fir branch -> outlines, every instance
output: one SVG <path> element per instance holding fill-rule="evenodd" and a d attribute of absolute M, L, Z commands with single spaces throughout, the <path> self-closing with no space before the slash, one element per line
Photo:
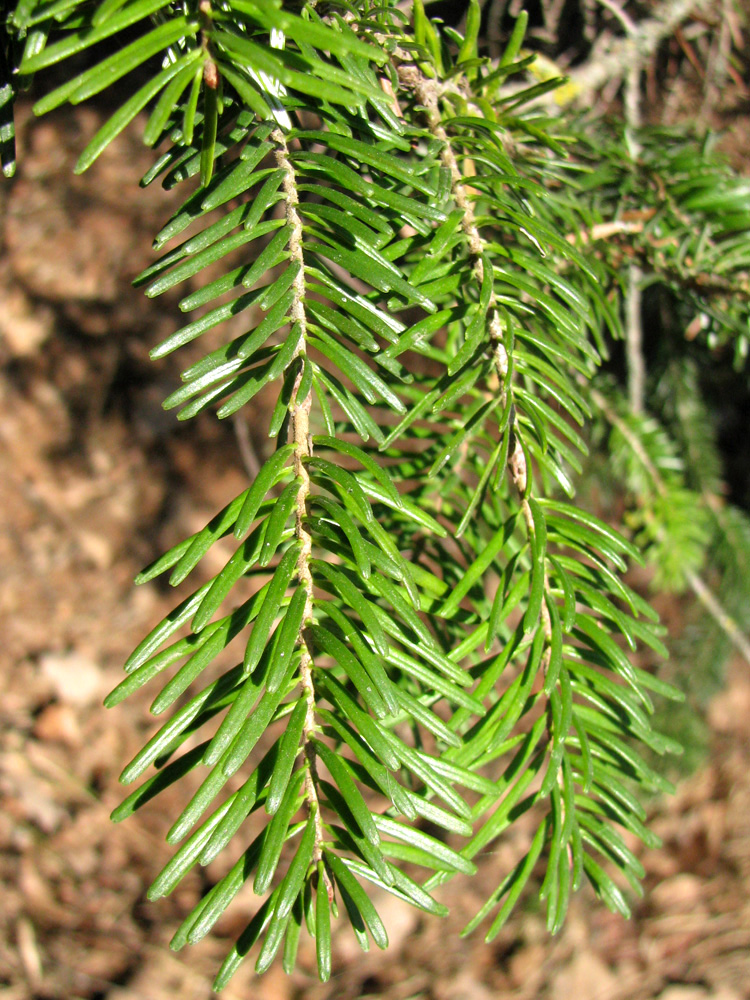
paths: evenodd
<path fill-rule="evenodd" d="M 299 544 L 297 577 L 305 592 L 305 600 L 298 640 L 301 656 L 299 668 L 301 684 L 307 707 L 303 727 L 303 751 L 306 763 L 305 790 L 310 815 L 315 825 L 314 861 L 316 865 L 323 857 L 324 830 L 317 788 L 317 757 L 314 738 L 319 728 L 316 717 L 316 695 L 313 677 L 313 664 L 308 627 L 313 621 L 313 582 L 310 564 L 313 549 L 312 538 L 306 526 L 307 507 L 310 494 L 310 479 L 306 461 L 312 457 L 312 442 L 310 430 L 310 413 L 312 401 L 312 386 L 303 400 L 297 399 L 307 358 L 304 262 L 302 246 L 302 223 L 298 213 L 299 199 L 293 167 L 289 160 L 286 138 L 280 128 L 275 128 L 270 137 L 275 146 L 274 153 L 277 165 L 284 171 L 282 186 L 284 192 L 286 220 L 290 230 L 289 247 L 290 261 L 299 268 L 293 283 L 294 296 L 290 311 L 291 322 L 299 328 L 299 339 L 291 364 L 301 357 L 303 364 L 296 376 L 292 388 L 290 412 L 294 470 L 299 486 L 295 501 L 295 536 Z"/>
<path fill-rule="evenodd" d="M 441 144 L 441 160 L 450 173 L 453 198 L 462 213 L 461 226 L 466 237 L 476 285 L 481 288 L 485 277 L 485 259 L 486 245 L 477 225 L 472 204 L 467 195 L 465 179 L 461 172 L 447 132 L 443 126 L 438 100 L 439 90 L 434 81 L 425 77 L 416 65 L 400 65 L 399 77 L 403 85 L 412 89 L 418 102 L 425 110 L 431 132 Z M 511 414 L 506 433 L 510 435 L 511 444 L 508 451 L 507 467 L 519 497 L 522 512 L 530 542 L 537 532 L 529 501 L 527 458 L 521 442 L 514 407 L 511 403 Z M 487 329 L 493 365 L 499 381 L 502 409 L 507 405 L 507 394 L 513 392 L 508 380 L 509 358 L 503 340 L 502 323 L 499 315 L 497 298 L 493 288 L 489 296 Z M 548 646 L 551 640 L 552 629 L 547 602 L 543 599 L 541 607 L 541 620 Z M 545 556 L 545 567 L 543 573 L 545 596 L 550 592 Z M 549 658 L 549 647 L 545 653 L 545 673 Z"/>
<path fill-rule="evenodd" d="M 676 746 L 651 728 L 649 690 L 674 697 L 673 689 L 631 664 L 616 637 L 664 653 L 649 605 L 620 579 L 637 548 L 569 499 L 587 444 L 578 429 L 591 415 L 591 375 L 622 325 L 611 293 L 619 277 L 598 237 L 640 236 L 655 260 L 677 233 L 680 266 L 735 279 L 747 265 L 745 249 L 731 234 L 744 217 L 742 186 L 711 165 L 718 194 L 667 170 L 667 199 L 650 183 L 639 234 L 612 222 L 627 210 L 631 163 L 618 136 L 599 147 L 581 130 L 528 114 L 537 84 L 507 99 L 501 85 L 516 69 L 527 19 L 521 17 L 498 67 L 478 56 L 479 8 L 473 3 L 458 55 L 417 3 L 413 33 L 386 7 L 356 4 L 342 15 L 304 3 L 298 11 L 244 0 L 213 9 L 203 0 L 194 18 L 158 0 L 72 2 L 59 9 L 59 35 L 24 57 L 26 71 L 44 70 L 135 24 L 140 37 L 40 100 L 37 111 L 96 94 L 162 54 L 163 65 L 116 111 L 81 157 L 82 169 L 151 101 L 146 143 L 165 143 L 143 184 L 201 182 L 156 237 L 160 257 L 138 279 L 152 297 L 191 281 L 179 305 L 191 318 L 151 353 L 159 358 L 232 321 L 227 338 L 190 365 L 165 403 L 184 419 L 214 408 L 219 418 L 235 414 L 267 386 L 278 391 L 267 428 L 275 447 L 242 491 L 202 528 L 155 560 L 138 582 L 169 572 L 172 585 L 183 582 L 219 538 L 234 536 L 234 552 L 139 643 L 107 704 L 115 704 L 174 666 L 151 708 L 158 715 L 189 693 L 122 773 L 127 782 L 158 766 L 115 812 L 122 819 L 196 767 L 204 778 L 167 835 L 174 843 L 192 831 L 154 883 L 153 897 L 169 892 L 195 863 L 206 864 L 227 848 L 251 812 L 265 806 L 268 823 L 177 930 L 175 948 L 204 936 L 249 877 L 264 901 L 224 963 L 216 984 L 222 986 L 257 941 L 257 971 L 266 971 L 283 941 L 285 969 L 293 968 L 302 923 L 314 931 L 320 978 L 331 973 L 331 915 L 341 899 L 361 944 L 387 944 L 384 928 L 360 881 L 372 882 L 427 913 L 445 912 L 428 891 L 458 872 L 473 873 L 473 858 L 540 801 L 547 808 L 528 849 L 471 923 L 473 927 L 497 907 L 489 937 L 505 922 L 544 850 L 547 868 L 542 888 L 550 931 L 557 931 L 584 873 L 611 907 L 625 913 L 628 901 L 605 867 L 637 888 L 642 871 L 617 828 L 653 843 L 628 785 L 667 790 L 669 786 L 632 747 L 670 753 Z M 246 644 L 242 661 L 194 693 L 193 683 L 238 636 Z M 419 827 L 419 820 L 468 839 L 460 853 Z M 27 0 L 18 6 L 25 30 L 44 17 L 45 3 Z M 184 743 L 208 723 L 214 728 L 205 742 L 183 753 Z M 433 872 L 423 885 L 403 869 L 407 861 Z M 642 158 L 646 173 L 658 160 L 644 135 Z M 236 605 L 242 578 L 262 584 Z M 227 780 L 244 768 L 243 781 L 220 801 Z M 694 218 L 708 219 L 705 237 L 692 233 Z M 268 732 L 267 753 L 250 757 Z"/>

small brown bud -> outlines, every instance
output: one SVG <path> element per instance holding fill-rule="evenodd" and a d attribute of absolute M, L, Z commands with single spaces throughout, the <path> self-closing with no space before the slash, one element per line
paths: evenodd
<path fill-rule="evenodd" d="M 217 66 L 212 60 L 208 59 L 204 64 L 203 71 L 203 78 L 207 87 L 212 90 L 216 90 L 219 82 L 219 75 Z"/>
<path fill-rule="evenodd" d="M 523 495 L 525 492 L 527 484 L 527 472 L 526 457 L 520 442 L 518 438 L 514 434 L 513 450 L 508 459 L 508 467 L 513 481 L 519 493 Z"/>

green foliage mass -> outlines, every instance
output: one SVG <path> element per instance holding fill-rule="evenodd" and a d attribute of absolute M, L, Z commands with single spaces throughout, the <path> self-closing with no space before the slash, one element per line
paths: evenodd
<path fill-rule="evenodd" d="M 330 976 L 332 920 L 347 920 L 362 947 L 387 945 L 387 934 L 365 887 L 371 883 L 430 914 L 446 913 L 433 891 L 456 875 L 471 875 L 477 858 L 527 812 L 535 818 L 530 843 L 469 925 L 495 937 L 532 879 L 553 933 L 562 926 L 571 893 L 587 880 L 608 906 L 626 915 L 643 871 L 628 834 L 654 845 L 638 794 L 670 788 L 648 759 L 680 748 L 652 727 L 653 697 L 679 698 L 681 693 L 627 657 L 639 647 L 666 654 L 655 612 L 622 578 L 630 561 L 651 557 L 664 584 L 681 585 L 686 568 L 700 568 L 721 513 L 705 502 L 721 475 L 688 453 L 710 438 L 690 431 L 681 444 L 667 422 L 706 424 L 687 392 L 657 419 L 625 413 L 616 383 L 596 376 L 622 336 L 623 263 L 633 260 L 700 322 L 700 341 L 730 345 L 740 366 L 747 348 L 748 188 L 708 151 L 669 132 L 644 133 L 634 160 L 621 129 L 548 114 L 535 102 L 560 81 L 523 84 L 523 16 L 499 61 L 478 55 L 478 6 L 471 6 L 465 38 L 432 22 L 415 2 L 411 24 L 391 1 L 287 5 L 267 0 L 19 0 L 3 26 L 0 142 L 6 173 L 13 173 L 12 97 L 36 74 L 58 65 L 58 86 L 37 101 L 38 114 L 93 97 L 114 85 L 123 102 L 80 155 L 81 172 L 139 115 L 146 144 L 160 149 L 142 183 L 185 188 L 185 201 L 155 237 L 159 258 L 137 280 L 152 297 L 194 279 L 180 303 L 186 322 L 151 352 L 158 359 L 231 321 L 232 334 L 190 366 L 165 403 L 184 421 L 207 409 L 227 418 L 269 386 L 276 392 L 263 466 L 255 479 L 202 529 L 157 559 L 137 580 L 200 581 L 133 651 L 108 706 L 161 679 L 150 710 L 167 720 L 122 773 L 124 783 L 140 782 L 113 814 L 120 821 L 194 770 L 202 781 L 166 835 L 177 851 L 148 891 L 153 900 L 171 892 L 189 870 L 229 851 L 234 863 L 182 923 L 172 940 L 175 949 L 206 936 L 244 883 L 251 881 L 260 906 L 217 974 L 219 989 L 256 944 L 256 968 L 264 972 L 281 950 L 285 970 L 293 969 L 302 923 L 315 939 L 320 977 Z M 635 544 L 576 502 L 574 486 L 595 427 L 613 425 L 611 472 L 631 490 Z M 221 570 L 206 581 L 197 566 L 219 538 L 234 548 Z M 238 842 L 252 813 L 258 834 L 248 847 Z M 211 666 L 228 647 L 238 662 L 229 670 Z M 750 534 L 732 512 L 731 530 Z"/>

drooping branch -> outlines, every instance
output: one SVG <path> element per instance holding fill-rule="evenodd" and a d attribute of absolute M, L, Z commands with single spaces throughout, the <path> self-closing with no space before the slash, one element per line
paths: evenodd
<path fill-rule="evenodd" d="M 480 232 L 451 141 L 442 123 L 439 104 L 439 91 L 434 81 L 425 77 L 414 64 L 407 64 L 399 66 L 399 77 L 403 85 L 412 90 L 418 103 L 424 107 L 430 131 L 441 144 L 441 161 L 450 173 L 454 201 L 463 214 L 461 225 L 467 240 L 475 280 L 480 288 L 484 280 L 486 243 Z M 507 466 L 510 477 L 519 495 L 522 513 L 530 542 L 537 530 L 529 502 L 527 457 L 521 442 L 515 408 L 511 405 L 511 415 L 506 432 L 511 435 Z M 487 309 L 488 315 L 487 329 L 491 347 L 493 365 L 499 380 L 502 406 L 507 404 L 507 393 L 512 393 L 512 387 L 506 389 L 509 362 L 495 290 L 490 293 Z M 552 635 L 552 625 L 546 602 L 541 603 L 541 620 L 548 648 L 545 653 L 545 664 L 549 663 L 549 645 Z M 544 592 L 549 593 L 549 579 L 544 569 Z"/>

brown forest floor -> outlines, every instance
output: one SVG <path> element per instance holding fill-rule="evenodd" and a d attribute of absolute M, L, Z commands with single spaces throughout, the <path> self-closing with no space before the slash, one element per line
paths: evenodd
<path fill-rule="evenodd" d="M 0 280 L 0 788 L 0 988 L 6 1000 L 148 1000 L 209 998 L 212 974 L 258 902 L 249 887 L 241 893 L 211 939 L 176 955 L 166 947 L 172 932 L 203 889 L 224 871 L 218 862 L 186 880 L 172 898 L 151 905 L 144 891 L 171 853 L 164 841 L 171 800 L 160 800 L 118 828 L 107 817 L 121 796 L 116 775 L 151 730 L 145 695 L 106 713 L 101 698 L 120 678 L 121 664 L 135 642 L 174 604 L 174 596 L 154 584 L 135 590 L 131 578 L 155 553 L 201 526 L 246 480 L 236 439 L 255 431 L 252 416 L 241 426 L 218 427 L 208 419 L 185 432 L 159 406 L 184 361 L 150 366 L 146 351 L 171 328 L 170 307 L 132 292 L 128 283 L 150 259 L 150 240 L 174 199 L 159 189 L 143 194 L 135 184 L 149 160 L 136 138 L 124 136 L 84 180 L 71 175 L 74 158 L 96 126 L 94 112 L 79 110 L 37 123 L 22 114 L 20 175 L 0 193 L 2 236 Z M 424 920 L 390 897 L 378 901 L 393 943 L 389 952 L 361 954 L 348 927 L 339 929 L 333 980 L 323 987 L 311 975 L 315 957 L 308 941 L 302 950 L 302 970 L 288 980 L 276 967 L 258 981 L 248 961 L 223 995 L 261 1000 L 331 1000 L 370 996 L 393 1000 L 485 1000 L 508 997 L 589 1000 L 750 1000 L 750 674 L 736 662 L 726 688 L 710 705 L 710 759 L 667 801 L 654 804 L 652 826 L 665 839 L 662 850 L 643 852 L 647 892 L 630 923 L 611 915 L 584 892 L 575 900 L 564 932 L 551 941 L 537 912 L 527 907 L 490 946 L 478 936 L 462 941 L 456 934 L 493 887 L 506 864 L 505 847 L 483 859 L 478 879 L 448 884 L 440 897 L 451 906 L 451 918 Z"/>

